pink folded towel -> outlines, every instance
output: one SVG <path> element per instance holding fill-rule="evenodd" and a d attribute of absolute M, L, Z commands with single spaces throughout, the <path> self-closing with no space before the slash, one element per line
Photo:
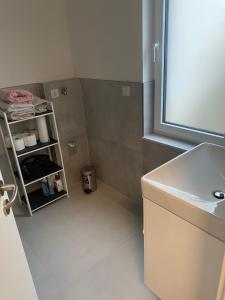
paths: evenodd
<path fill-rule="evenodd" d="M 0 89 L 0 99 L 1 99 L 6 102 L 11 103 L 19 103 L 17 104 L 26 103 L 32 103 L 33 99 L 33 97 L 32 93 L 26 90 L 18 89 Z"/>

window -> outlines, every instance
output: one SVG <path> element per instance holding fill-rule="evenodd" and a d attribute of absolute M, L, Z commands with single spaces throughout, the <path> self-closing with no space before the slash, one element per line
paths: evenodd
<path fill-rule="evenodd" d="M 156 26 L 157 30 L 156 34 L 161 50 L 161 60 L 159 56 L 156 63 L 156 92 L 155 115 L 155 131 L 164 134 L 187 140 L 200 142 L 205 141 L 219 143 L 223 143 L 223 136 L 225 129 L 225 0 L 164 0 L 162 8 L 157 0 L 156 16 L 159 22 Z M 161 11 L 163 11 L 160 18 Z"/>

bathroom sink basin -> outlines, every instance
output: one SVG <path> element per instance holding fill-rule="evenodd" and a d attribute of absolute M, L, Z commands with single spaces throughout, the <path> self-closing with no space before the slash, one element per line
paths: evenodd
<path fill-rule="evenodd" d="M 225 192 L 225 147 L 217 146 L 212 144 L 204 143 L 181 155 L 158 168 L 149 173 L 142 178 L 142 185 L 143 197 L 147 198 L 170 211 L 174 213 L 215 236 L 225 241 L 225 200 L 216 198 L 213 193 L 215 192 Z"/>

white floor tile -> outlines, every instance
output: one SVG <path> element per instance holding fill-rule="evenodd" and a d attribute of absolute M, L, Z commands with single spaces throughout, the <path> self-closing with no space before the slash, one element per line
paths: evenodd
<path fill-rule="evenodd" d="M 137 216 L 120 204 L 124 200 L 122 195 L 100 183 L 98 190 L 91 194 L 87 195 L 82 192 L 79 186 L 75 186 L 70 193 L 70 199 L 62 199 L 50 206 L 46 207 L 35 213 L 33 217 L 27 217 L 20 215 L 16 218 L 24 246 L 40 300 L 53 299 L 99 300 L 103 299 L 136 300 L 156 300 L 143 284 L 143 242 Z"/>
<path fill-rule="evenodd" d="M 124 300 L 154 300 L 158 299 L 143 285 L 143 249 L 142 245 L 143 241 L 141 237 L 135 235 L 131 237 L 118 248 L 106 257 L 98 264 L 87 273 L 77 282 L 73 284 L 64 291 L 65 299 L 70 300 L 76 299 L 83 300 L 95 299 L 102 300 L 117 300 L 115 299 Z"/>

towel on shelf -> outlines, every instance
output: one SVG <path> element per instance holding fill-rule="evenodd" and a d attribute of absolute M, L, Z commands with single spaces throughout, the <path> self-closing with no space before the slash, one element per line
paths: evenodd
<path fill-rule="evenodd" d="M 44 99 L 42 99 L 36 96 L 34 96 L 33 101 L 33 102 L 35 113 L 43 113 L 47 111 L 49 103 L 50 102 Z"/>
<path fill-rule="evenodd" d="M 8 119 L 9 119 L 14 121 L 19 120 L 30 118 L 35 116 L 35 113 L 33 109 L 25 109 L 27 110 L 20 111 L 8 112 L 7 115 Z"/>
<path fill-rule="evenodd" d="M 43 113 L 47 111 L 48 109 L 49 101 L 40 98 L 32 95 L 33 99 L 31 103 L 27 102 L 7 102 L 2 99 L 0 99 L 0 108 L 3 111 L 7 113 L 7 115 L 8 119 L 13 120 L 19 120 L 29 118 L 35 116 L 35 113 Z M 0 93 L 0 98 L 1 98 L 1 91 Z"/>
<path fill-rule="evenodd" d="M 30 92 L 26 90 L 20 89 L 0 89 L 0 98 L 4 101 L 10 103 L 32 103 L 33 99 L 33 94 Z"/>
<path fill-rule="evenodd" d="M 23 111 L 27 109 L 34 109 L 34 105 L 33 104 L 25 103 L 20 104 L 8 103 L 5 102 L 0 99 L 0 108 L 1 110 L 10 112 Z"/>
<path fill-rule="evenodd" d="M 21 104 L 7 103 L 1 100 L 0 101 L 0 109 L 5 112 L 6 112 L 8 119 L 13 120 L 19 120 L 29 118 L 34 116 L 35 114 L 34 106 L 33 104 L 25 103 Z"/>
<path fill-rule="evenodd" d="M 34 109 L 35 113 L 42 113 L 47 111 L 49 103 L 49 101 L 40 98 L 36 96 L 34 96 L 33 101 L 32 103 L 7 103 L 3 101 L 0 98 L 0 108 L 5 111 L 11 112 L 22 111 L 28 109 Z"/>

